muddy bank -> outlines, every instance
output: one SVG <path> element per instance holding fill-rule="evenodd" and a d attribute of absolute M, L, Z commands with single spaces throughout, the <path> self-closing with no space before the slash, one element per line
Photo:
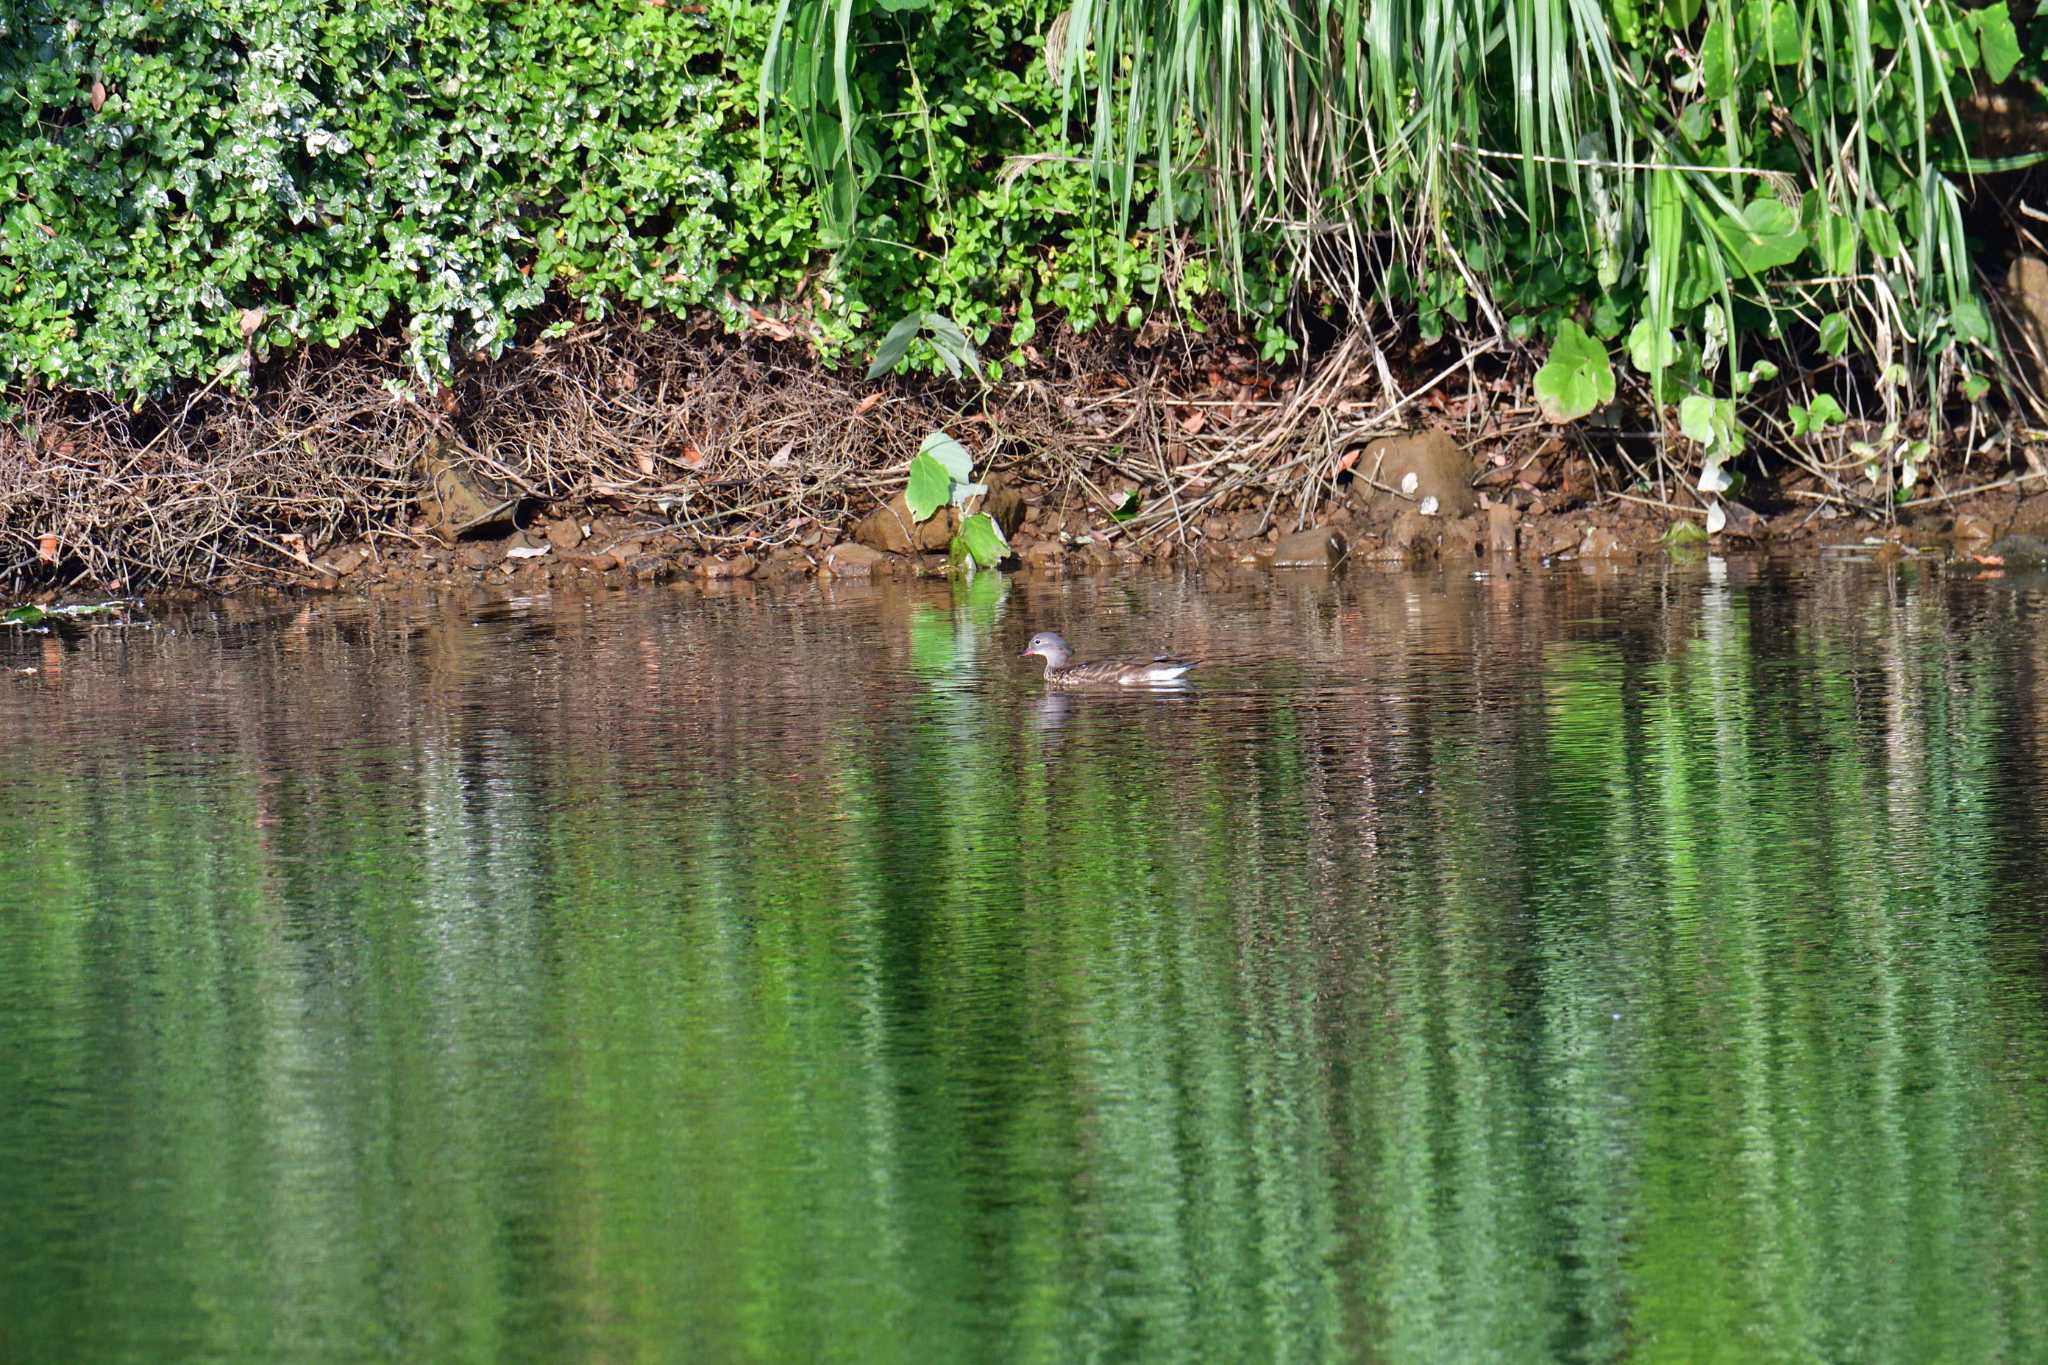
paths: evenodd
<path fill-rule="evenodd" d="M 1615 562 L 1700 548 L 1861 546 L 1978 551 L 1998 536 L 2048 526 L 2048 486 L 2030 453 L 1936 463 L 1911 497 L 1850 479 L 1847 460 L 1751 461 L 1749 483 L 1715 499 L 1691 491 L 1678 444 L 1662 450 L 1614 424 L 1551 428 L 1516 402 L 1524 358 L 1411 352 L 1397 374 L 1368 340 L 1345 337 L 1305 367 L 1272 368 L 1241 342 L 1163 333 L 1049 341 L 1026 369 L 985 388 L 897 380 L 871 385 L 764 341 L 637 327 L 629 320 L 533 341 L 436 395 L 408 394 L 396 356 L 369 351 L 289 361 L 248 396 L 201 392 L 172 407 L 131 411 L 72 397 L 33 394 L 23 421 L 0 430 L 0 593 L 10 600 L 264 587 L 333 591 L 387 584 L 870 576 L 943 572 L 952 511 L 916 521 L 903 500 L 908 461 L 930 431 L 956 437 L 989 490 L 965 509 L 990 511 L 1009 536 L 1012 569 L 1083 574 L 1138 563 L 1507 565 L 1568 559 Z"/>

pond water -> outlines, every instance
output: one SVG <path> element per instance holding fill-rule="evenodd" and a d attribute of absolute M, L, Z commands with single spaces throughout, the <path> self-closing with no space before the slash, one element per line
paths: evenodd
<path fill-rule="evenodd" d="M 79 642 L 0 637 L 0 1360 L 403 1360 L 2016 1360 L 2048 1358 L 2048 585 L 1873 566 L 1712 564 L 1610 575 L 1161 578 L 466 598 L 234 603 Z M 1207 656 L 1191 693 L 1047 697 L 1022 642 L 1059 627 L 1085 651 L 1175 647 Z"/>

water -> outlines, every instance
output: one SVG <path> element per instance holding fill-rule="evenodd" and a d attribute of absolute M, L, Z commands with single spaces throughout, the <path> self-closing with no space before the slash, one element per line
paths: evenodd
<path fill-rule="evenodd" d="M 1863 566 L 1792 573 L 1722 565 L 1500 581 L 1349 575 L 830 588 L 228 606 L 137 633 L 0 646 L 0 1360 L 472 1360 L 2015 1360 L 2048 1358 L 2048 898 L 2041 875 L 2048 732 L 2043 585 Z M 1192 694 L 1048 698 L 1017 649 L 1050 626 L 1088 650 L 1186 648 L 1210 657 Z"/>

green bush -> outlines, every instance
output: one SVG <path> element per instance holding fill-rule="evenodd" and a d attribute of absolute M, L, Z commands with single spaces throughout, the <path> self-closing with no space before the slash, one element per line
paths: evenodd
<path fill-rule="evenodd" d="M 26 0 L 10 9 L 0 41 L 0 310 L 0 376 L 138 397 L 244 369 L 246 356 L 388 329 L 401 337 L 422 377 L 444 376 L 453 358 L 498 353 L 552 292 L 598 314 L 625 304 L 673 314 L 706 308 L 743 327 L 751 304 L 776 310 L 833 355 L 912 309 L 945 312 L 985 345 L 1011 308 L 1019 323 L 993 357 L 1013 356 L 1048 311 L 1082 324 L 1124 316 L 1158 284 L 1159 258 L 1150 236 L 1124 233 L 1063 138 L 1056 88 L 1037 50 L 1049 5 L 992 0 L 946 6 L 906 29 L 878 31 L 900 57 L 861 82 L 877 183 L 856 229 L 831 239 L 796 130 L 756 118 L 772 8 L 763 4 L 456 0 L 332 5 L 316 0 Z"/>

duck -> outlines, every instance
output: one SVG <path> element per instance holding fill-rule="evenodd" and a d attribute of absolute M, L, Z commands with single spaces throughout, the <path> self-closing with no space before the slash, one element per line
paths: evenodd
<path fill-rule="evenodd" d="M 1198 661 L 1165 655 L 1144 659 L 1126 657 L 1071 663 L 1072 650 L 1058 633 L 1046 631 L 1033 635 L 1022 657 L 1038 656 L 1045 660 L 1044 677 L 1049 684 L 1058 687 L 1100 686 L 1171 686 L 1179 683 Z"/>

